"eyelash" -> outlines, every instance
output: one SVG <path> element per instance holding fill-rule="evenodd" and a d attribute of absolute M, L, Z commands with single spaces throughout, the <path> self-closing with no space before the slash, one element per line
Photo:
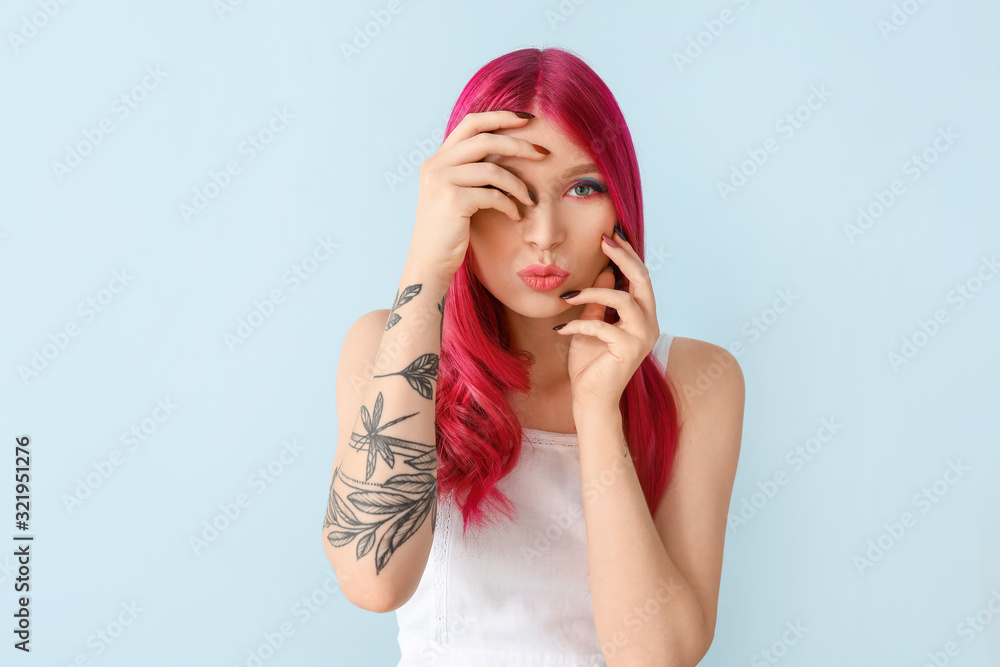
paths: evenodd
<path fill-rule="evenodd" d="M 581 186 L 590 188 L 596 192 L 589 195 L 573 198 L 584 199 L 589 199 L 599 194 L 607 193 L 607 188 L 593 181 L 579 181 L 571 186 L 570 191 L 572 191 Z"/>
<path fill-rule="evenodd" d="M 582 186 L 590 188 L 595 191 L 591 194 L 572 198 L 583 199 L 589 199 L 599 194 L 603 194 L 608 192 L 606 187 L 596 182 L 592 181 L 583 180 L 575 183 L 570 187 L 570 191 Z M 488 187 L 499 190 L 502 193 L 508 196 L 512 196 L 510 194 L 491 185 L 488 185 Z"/>

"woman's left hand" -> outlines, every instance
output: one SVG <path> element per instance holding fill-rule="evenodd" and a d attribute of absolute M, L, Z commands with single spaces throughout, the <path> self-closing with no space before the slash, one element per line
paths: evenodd
<path fill-rule="evenodd" d="M 579 319 L 572 320 L 558 330 L 559 334 L 571 337 L 568 355 L 568 365 L 574 409 L 617 409 L 624 390 L 641 363 L 652 350 L 660 335 L 653 292 L 648 269 L 632 247 L 621 235 L 615 233 L 614 240 L 619 247 L 612 247 L 602 235 L 601 248 L 619 268 L 630 283 L 628 292 L 614 289 L 614 272 L 609 269 L 600 272 L 592 287 L 582 289 L 578 295 L 564 300 L 571 304 L 587 303 Z M 607 306 L 617 310 L 620 320 L 612 325 L 603 321 Z"/>

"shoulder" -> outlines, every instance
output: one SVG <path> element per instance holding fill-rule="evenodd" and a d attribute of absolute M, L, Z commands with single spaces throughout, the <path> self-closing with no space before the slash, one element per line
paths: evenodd
<path fill-rule="evenodd" d="M 742 369 L 734 355 L 723 347 L 709 342 L 691 338 L 676 336 L 671 343 L 668 356 L 665 376 L 675 389 L 679 404 L 680 420 L 682 424 L 690 418 L 697 417 L 718 418 L 727 413 L 735 418 L 737 411 L 742 421 L 742 411 L 745 398 L 745 382 Z"/>
<path fill-rule="evenodd" d="M 380 309 L 371 311 L 360 316 L 354 323 L 351 328 L 351 330 L 361 335 L 370 336 L 380 329 L 384 329 L 391 311 L 388 309 Z"/>
<path fill-rule="evenodd" d="M 366 319 L 373 324 L 381 324 L 383 329 L 391 313 L 391 309 L 378 309 L 370 312 L 362 316 L 362 319 Z"/>
<path fill-rule="evenodd" d="M 380 309 L 363 314 L 352 323 L 345 335 L 341 352 L 342 364 L 361 363 L 361 360 L 368 360 L 375 355 L 380 345 L 382 336 L 390 313 L 389 309 Z"/>

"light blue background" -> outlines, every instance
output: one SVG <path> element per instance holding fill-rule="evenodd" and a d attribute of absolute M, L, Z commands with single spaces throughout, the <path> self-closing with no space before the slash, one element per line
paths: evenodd
<path fill-rule="evenodd" d="M 336 436 L 334 380 L 344 332 L 363 312 L 390 307 L 410 241 L 418 186 L 412 173 L 392 188 L 386 180 L 412 152 L 417 167 L 468 77 L 492 58 L 524 46 L 565 46 L 584 58 L 612 88 L 629 122 L 642 169 L 650 266 L 661 330 L 722 345 L 738 342 L 748 390 L 743 442 L 732 512 L 782 470 L 788 479 L 742 528 L 728 530 L 716 638 L 704 666 L 763 665 L 760 652 L 782 642 L 787 622 L 808 630 L 778 661 L 781 665 L 920 665 L 953 640 L 961 651 L 949 665 L 1000 665 L 1000 617 L 967 640 L 956 628 L 1000 590 L 997 429 L 1000 280 L 992 279 L 960 311 L 948 294 L 1000 251 L 996 209 L 1000 73 L 999 6 L 984 0 L 924 3 L 898 30 L 884 36 L 877 25 L 893 15 L 893 2 L 566 2 L 408 3 L 351 59 L 340 50 L 388 3 L 244 2 L 221 15 L 211 2 L 69 2 L 19 47 L 9 40 L 40 10 L 38 1 L 14 0 L 3 9 L 0 233 L 2 438 L 10 472 L 16 435 L 32 437 L 32 653 L 12 658 L 13 546 L 0 548 L 5 664 L 66 665 L 83 653 L 96 665 L 247 665 L 247 653 L 287 622 L 295 631 L 264 665 L 396 665 L 395 617 L 356 609 L 337 592 L 320 540 Z M 851 243 L 843 229 L 896 178 L 907 187 L 885 214 Z M 242 492 L 252 501 L 219 537 L 196 555 L 188 539 Z M 716 185 L 771 136 L 780 148 L 724 202 Z M 203 211 L 185 222 L 179 210 L 231 159 L 243 166 Z M 52 168 L 105 117 L 115 129 L 61 181 Z M 917 519 L 869 569 L 860 572 L 854 560 L 907 510 Z M 285 298 L 245 342 L 230 350 L 224 339 L 275 288 Z M 888 358 L 940 308 L 950 317 L 911 359 L 894 370 Z M 924 514 L 911 499 L 959 460 L 971 469 Z M 959 137 L 916 182 L 903 166 L 949 126 Z M 71 512 L 64 499 L 117 449 L 122 464 Z M 100 656 L 91 638 L 133 600 L 143 611 Z M 276 108 L 295 116 L 250 163 L 239 144 L 267 126 Z M 22 378 L 19 369 L 72 322 L 80 328 L 36 376 Z M 814 85 L 832 94 L 790 138 L 775 123 L 807 102 Z M 826 418 L 843 427 L 799 470 L 785 456 L 815 436 Z M 673 58 L 726 9 L 732 21 L 686 66 Z M 112 104 L 158 66 L 166 76 L 122 119 Z M 339 246 L 294 288 L 285 273 L 314 253 L 319 238 Z M 264 487 L 253 476 L 293 441 L 302 450 Z M 748 332 L 784 289 L 794 302 L 755 337 Z M 149 435 L 131 452 L 120 438 L 145 422 Z M 78 304 L 109 296 L 110 302 L 89 321 Z M 102 293 L 121 269 L 133 276 L 117 294 Z M 8 471 L 0 488 L 12 523 L 13 481 Z M 151 420 L 159 399 L 178 406 L 162 423 Z M 323 600 L 306 617 L 302 599 Z"/>

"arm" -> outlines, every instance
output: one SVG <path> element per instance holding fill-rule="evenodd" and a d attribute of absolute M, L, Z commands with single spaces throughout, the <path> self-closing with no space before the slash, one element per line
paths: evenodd
<path fill-rule="evenodd" d="M 376 322 L 351 328 L 344 345 L 337 377 L 338 439 L 323 530 L 323 545 L 344 594 L 355 605 L 375 612 L 391 612 L 411 597 L 425 568 L 433 537 L 437 504 L 437 464 L 434 409 L 443 322 L 444 298 L 450 283 L 407 262 L 388 320 L 375 314 Z"/>
<path fill-rule="evenodd" d="M 649 512 L 630 456 L 626 458 L 621 416 L 616 407 L 601 411 L 581 411 L 576 421 L 579 440 L 592 599 L 598 636 L 609 665 L 694 667 L 706 653 L 714 636 L 726 518 L 734 480 L 742 431 L 744 388 L 742 372 L 730 354 L 725 373 L 697 396 L 687 397 L 686 389 L 694 386 L 698 371 L 713 362 L 721 347 L 679 337 L 674 343 L 667 374 L 681 391 L 681 427 L 674 475 L 653 516 Z"/>

